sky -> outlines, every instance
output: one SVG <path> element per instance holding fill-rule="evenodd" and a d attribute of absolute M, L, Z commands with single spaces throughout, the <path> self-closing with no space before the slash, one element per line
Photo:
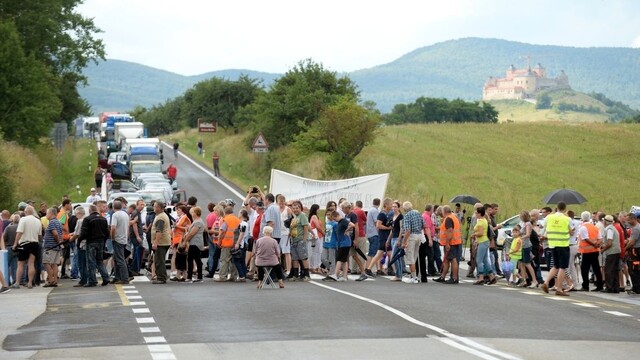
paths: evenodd
<path fill-rule="evenodd" d="M 448 40 L 470 37 L 497 38 L 534 44 L 582 47 L 640 47 L 640 0 L 547 0 L 525 1 L 501 0 L 400 0 L 392 1 L 370 0 L 327 0 L 321 1 L 287 0 L 263 1 L 255 0 L 220 1 L 200 0 L 86 0 L 77 10 L 86 17 L 93 18 L 95 23 L 104 32 L 97 36 L 104 40 L 108 58 L 135 62 L 184 75 L 195 75 L 217 70 L 232 69 L 245 69 L 276 73 L 283 73 L 304 59 L 310 58 L 332 71 L 347 72 L 372 67 L 391 62 L 415 49 Z"/>

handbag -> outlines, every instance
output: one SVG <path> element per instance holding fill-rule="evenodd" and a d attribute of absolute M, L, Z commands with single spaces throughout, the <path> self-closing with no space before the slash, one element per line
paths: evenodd
<path fill-rule="evenodd" d="M 237 259 L 243 259 L 244 257 L 244 253 L 242 248 L 235 249 L 235 248 L 231 250 L 231 254 L 232 258 Z"/>

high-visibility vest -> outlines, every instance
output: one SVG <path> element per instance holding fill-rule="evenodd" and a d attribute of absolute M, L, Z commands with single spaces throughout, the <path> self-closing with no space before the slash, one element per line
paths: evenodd
<path fill-rule="evenodd" d="M 450 213 L 445 219 L 443 219 L 440 225 L 440 234 L 439 232 L 440 243 L 444 245 L 447 239 L 446 232 L 446 218 L 451 219 L 454 225 L 453 231 L 453 235 L 449 242 L 449 245 L 458 245 L 462 244 L 462 238 L 460 226 L 460 222 L 456 216 Z"/>
<path fill-rule="evenodd" d="M 239 226 L 241 222 L 239 218 L 232 214 L 230 214 L 222 218 L 227 227 L 223 237 L 220 243 L 220 248 L 230 248 L 234 247 L 235 243 L 234 238 L 234 234 L 236 230 Z"/>
<path fill-rule="evenodd" d="M 545 226 L 548 243 L 550 248 L 559 247 L 569 247 L 570 231 L 569 229 L 570 219 L 569 217 L 561 213 L 551 214 L 546 217 L 546 226 Z"/>
<path fill-rule="evenodd" d="M 579 252 L 584 254 L 585 253 L 590 253 L 597 252 L 600 250 L 585 239 L 581 239 L 579 246 Z M 590 223 L 586 223 L 582 225 L 587 229 L 588 233 L 588 239 L 594 242 L 596 242 L 598 238 L 599 232 L 597 228 L 594 224 Z"/>
<path fill-rule="evenodd" d="M 58 213 L 56 217 L 61 223 L 62 227 L 62 239 L 64 240 L 68 240 L 70 239 L 69 228 L 69 215 L 66 211 L 65 209 L 61 209 Z"/>

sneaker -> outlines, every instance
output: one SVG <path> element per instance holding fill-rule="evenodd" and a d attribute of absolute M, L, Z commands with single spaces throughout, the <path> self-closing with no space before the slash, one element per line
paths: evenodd
<path fill-rule="evenodd" d="M 325 276 L 322 280 L 323 281 L 338 281 L 335 276 L 331 275 L 329 275 Z"/>
<path fill-rule="evenodd" d="M 13 284 L 12 286 L 11 284 L 11 289 L 18 289 L 21 287 L 17 284 Z"/>
<path fill-rule="evenodd" d="M 419 282 L 420 281 L 416 278 L 412 277 L 413 278 L 409 278 L 409 281 L 408 279 L 407 283 L 412 284 L 418 284 Z"/>
<path fill-rule="evenodd" d="M 433 278 L 432 280 L 439 283 L 445 283 L 445 279 L 441 277 L 436 277 L 438 278 Z"/>
<path fill-rule="evenodd" d="M 339 282 L 346 282 L 347 280 L 347 278 L 343 277 L 338 278 L 336 281 Z"/>
<path fill-rule="evenodd" d="M 298 277 L 293 276 L 291 277 L 287 277 L 286 280 L 289 281 L 294 282 L 298 281 Z"/>
<path fill-rule="evenodd" d="M 358 279 L 355 280 L 358 281 L 363 281 L 369 278 L 368 277 L 366 274 L 361 275 Z"/>
<path fill-rule="evenodd" d="M 444 282 L 447 284 L 458 284 L 459 282 L 459 280 L 457 279 L 450 278 Z"/>
<path fill-rule="evenodd" d="M 203 281 L 203 279 L 196 279 L 191 281 L 193 283 L 202 283 Z"/>
<path fill-rule="evenodd" d="M 306 276 L 305 277 L 300 279 L 300 281 L 307 282 L 311 280 L 310 277 Z"/>
<path fill-rule="evenodd" d="M 9 292 L 11 289 L 8 287 L 1 287 L 0 290 L 0 294 Z"/>
<path fill-rule="evenodd" d="M 364 274 L 362 274 L 366 277 L 373 278 L 375 278 L 376 275 L 374 274 L 373 273 L 370 269 L 365 269 Z"/>
<path fill-rule="evenodd" d="M 168 280 L 173 281 L 180 281 L 180 279 L 176 277 L 172 277 Z"/>

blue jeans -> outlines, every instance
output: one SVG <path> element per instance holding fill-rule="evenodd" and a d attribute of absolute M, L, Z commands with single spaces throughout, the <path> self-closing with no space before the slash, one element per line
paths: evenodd
<path fill-rule="evenodd" d="M 245 278 L 247 271 L 247 269 L 245 259 L 245 249 L 243 248 L 239 250 L 243 251 L 242 252 L 242 258 L 236 258 L 232 256 L 232 260 L 237 269 L 239 278 Z"/>
<path fill-rule="evenodd" d="M 106 270 L 103 263 L 103 254 L 104 242 L 93 242 L 91 243 L 87 243 L 86 256 L 86 264 L 87 280 L 87 284 L 97 284 L 96 275 L 96 268 L 100 272 L 102 279 L 107 282 L 109 281 L 109 275 Z"/>
<path fill-rule="evenodd" d="M 486 240 L 485 242 L 478 244 L 477 255 L 476 254 L 477 270 L 479 275 L 483 275 L 487 276 L 490 274 L 494 273 L 493 270 L 492 263 L 489 252 L 489 248 L 490 242 Z"/>
<path fill-rule="evenodd" d="M 78 284 L 86 284 L 88 280 L 87 265 L 87 261 L 86 250 L 83 250 L 79 248 L 77 248 L 75 257 L 78 267 L 77 271 L 80 279 Z M 95 275 L 95 270 L 94 273 Z"/>
<path fill-rule="evenodd" d="M 207 263 L 209 271 L 209 274 L 212 275 L 216 272 L 218 267 L 220 255 L 220 251 L 213 242 L 209 241 L 209 246 L 208 261 Z"/>
<path fill-rule="evenodd" d="M 442 270 L 442 255 L 440 245 L 438 241 L 434 241 L 433 244 L 433 252 L 434 260 L 436 264 L 437 268 L 437 272 L 440 273 Z"/>
<path fill-rule="evenodd" d="M 126 282 L 128 281 L 128 271 L 126 262 L 124 254 L 126 245 L 118 243 L 117 241 L 113 241 L 113 250 L 114 248 L 113 254 L 115 265 L 115 269 L 114 274 L 116 280 L 120 280 Z"/>
<path fill-rule="evenodd" d="M 8 261 L 9 273 L 7 274 L 7 278 L 6 280 L 7 284 L 12 285 L 10 284 L 16 283 L 16 275 L 18 263 L 17 256 L 17 252 L 13 251 L 12 247 L 7 247 L 8 253 Z"/>
<path fill-rule="evenodd" d="M 403 274 L 403 270 L 405 269 L 405 264 L 404 257 L 402 256 L 400 257 L 399 257 L 395 264 L 395 269 L 396 277 L 398 278 L 402 278 Z M 399 251 L 401 249 L 399 246 L 398 238 L 392 238 L 391 244 L 393 249 L 392 258 L 392 259 L 396 257 L 396 255 Z"/>
<path fill-rule="evenodd" d="M 142 259 L 144 252 L 144 248 L 137 240 L 134 236 L 130 241 L 132 245 L 132 254 L 131 271 L 139 274 L 142 264 Z"/>
<path fill-rule="evenodd" d="M 79 274 L 78 273 L 78 258 L 77 254 L 78 250 L 76 245 L 74 241 L 69 243 L 70 254 L 71 272 L 70 277 L 73 278 L 78 278 Z"/>

